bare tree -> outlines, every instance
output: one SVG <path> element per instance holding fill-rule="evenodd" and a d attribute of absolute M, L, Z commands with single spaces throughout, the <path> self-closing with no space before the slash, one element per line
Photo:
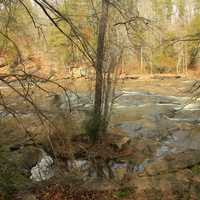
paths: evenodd
<path fill-rule="evenodd" d="M 130 29 L 136 30 L 141 22 L 142 27 L 150 26 L 150 22 L 147 18 L 140 17 L 138 11 L 132 13 L 122 7 L 126 4 L 122 1 L 106 0 L 100 0 L 101 6 L 100 14 L 96 12 L 96 8 L 94 8 L 94 4 L 92 4 L 95 11 L 95 15 L 97 19 L 98 26 L 96 47 L 94 47 L 88 39 L 84 37 L 84 35 L 79 27 L 75 23 L 67 12 L 64 14 L 60 11 L 58 6 L 46 0 L 33 0 L 34 2 L 41 10 L 53 25 L 61 32 L 68 40 L 84 57 L 94 68 L 96 72 L 95 87 L 94 104 L 91 123 L 91 127 L 90 134 L 95 141 L 102 133 L 106 132 L 106 128 L 108 127 L 108 121 L 113 103 L 115 87 L 111 86 L 117 82 L 116 74 L 117 76 L 117 70 L 116 66 L 121 62 L 122 56 L 124 49 L 119 46 L 123 46 L 122 44 L 118 44 L 118 46 L 114 51 L 118 48 L 118 57 L 116 54 L 110 55 L 109 67 L 106 67 L 105 61 L 107 63 L 106 57 L 108 54 L 108 50 L 106 46 L 108 38 L 108 24 L 112 30 L 112 28 L 117 29 L 111 33 L 115 33 L 118 28 L 119 30 L 119 25 L 124 26 L 127 32 L 127 36 L 130 37 L 128 33 Z M 41 29 L 34 16 L 28 6 L 26 1 L 21 0 L 17 1 L 23 6 L 32 21 L 34 26 Z M 115 21 L 110 20 L 111 18 L 109 15 L 111 6 L 119 16 L 120 21 L 115 19 Z M 70 33 L 66 31 L 65 27 L 68 27 L 70 29 Z M 135 35 L 139 37 L 137 31 L 132 31 Z M 109 25 L 109 19 L 112 24 Z M 117 43 L 117 39 L 115 42 Z"/>
<path fill-rule="evenodd" d="M 95 96 L 94 113 L 95 117 L 94 120 L 97 120 L 97 135 L 101 128 L 101 127 L 105 122 L 102 121 L 102 106 L 103 86 L 103 67 L 105 51 L 105 41 L 106 31 L 108 23 L 108 18 L 109 4 L 108 0 L 102 0 L 102 5 L 101 16 L 99 24 L 99 28 L 98 39 L 97 49 L 96 66 L 95 65 L 96 73 L 96 77 L 95 92 Z"/>

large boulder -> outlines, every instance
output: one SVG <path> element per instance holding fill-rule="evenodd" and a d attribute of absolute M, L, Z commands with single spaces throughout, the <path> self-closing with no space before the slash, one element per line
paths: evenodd
<path fill-rule="evenodd" d="M 12 151 L 8 154 L 10 155 L 8 159 L 14 164 L 21 170 L 27 170 L 29 171 L 32 167 L 36 165 L 38 161 L 42 158 L 42 150 L 40 148 L 33 146 L 27 146 L 25 147 L 21 147 L 20 149 L 13 151 Z"/>
<path fill-rule="evenodd" d="M 200 151 L 196 150 L 188 150 L 188 151 L 170 155 L 160 160 L 156 160 L 145 167 L 145 175 L 151 176 L 155 176 L 156 175 L 170 173 L 185 169 L 189 169 L 196 165 L 200 163 Z"/>

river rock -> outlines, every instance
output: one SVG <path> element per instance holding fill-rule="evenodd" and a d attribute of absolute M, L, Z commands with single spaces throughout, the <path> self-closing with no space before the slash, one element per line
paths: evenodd
<path fill-rule="evenodd" d="M 38 161 L 39 160 L 42 158 L 42 153 L 41 149 L 38 148 L 33 146 L 28 146 L 30 147 L 26 147 L 20 150 L 20 153 L 22 157 L 22 162 L 23 166 L 27 169 L 31 169 Z"/>
<path fill-rule="evenodd" d="M 29 173 L 30 169 L 37 164 L 38 160 L 40 160 L 42 156 L 42 150 L 34 146 L 25 146 L 27 147 L 20 148 L 20 149 L 15 151 L 11 151 L 8 149 L 4 152 L 7 156 L 8 154 L 8 159 L 13 165 L 17 166 L 18 169 L 22 172 Z"/>
<path fill-rule="evenodd" d="M 188 151 L 170 155 L 160 160 L 156 160 L 145 167 L 145 174 L 149 176 L 153 176 L 161 174 L 170 173 L 185 169 L 190 168 L 200 163 L 200 151 L 198 150 L 188 150 Z"/>
<path fill-rule="evenodd" d="M 115 163 L 112 167 L 112 172 L 113 170 L 114 178 L 117 180 L 121 180 L 119 181 L 123 180 L 123 179 L 126 175 L 128 172 L 128 164 L 126 163 Z"/>
<path fill-rule="evenodd" d="M 50 178 L 54 176 L 54 171 L 52 167 L 52 166 L 54 162 L 52 158 L 44 153 L 42 159 L 39 161 L 38 162 L 31 170 L 31 175 L 30 179 L 32 179 L 32 180 L 37 182 L 50 179 Z"/>
<path fill-rule="evenodd" d="M 131 141 L 132 140 L 128 137 L 126 136 L 122 138 L 114 144 L 117 148 L 121 150 L 124 146 L 128 145 Z"/>

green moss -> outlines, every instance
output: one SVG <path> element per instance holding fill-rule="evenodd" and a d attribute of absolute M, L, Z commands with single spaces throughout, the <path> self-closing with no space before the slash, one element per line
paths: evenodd
<path fill-rule="evenodd" d="M 196 175 L 200 175 L 200 165 L 195 165 L 195 166 L 191 168 L 193 169 L 191 169 L 194 174 Z"/>
<path fill-rule="evenodd" d="M 129 187 L 124 187 L 122 188 L 118 191 L 116 195 L 119 199 L 123 199 L 129 196 L 131 192 L 132 194 L 133 190 L 133 189 Z"/>

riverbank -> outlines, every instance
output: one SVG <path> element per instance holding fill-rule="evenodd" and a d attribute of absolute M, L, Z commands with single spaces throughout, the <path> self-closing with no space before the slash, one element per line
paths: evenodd
<path fill-rule="evenodd" d="M 126 81 L 118 86 L 117 92 L 119 96 L 115 102 L 108 134 L 103 138 L 101 143 L 91 146 L 86 135 L 79 133 L 83 129 L 80 125 L 84 120 L 84 112 L 91 108 L 92 103 L 88 95 L 82 91 L 76 91 L 79 97 L 76 101 L 76 95 L 71 95 L 72 101 L 72 106 L 82 108 L 65 117 L 62 112 L 52 106 L 52 97 L 39 97 L 35 92 L 35 98 L 51 120 L 60 127 L 49 134 L 49 127 L 44 127 L 33 112 L 28 112 L 27 107 L 23 107 L 22 101 L 13 106 L 22 107 L 27 112 L 19 116 L 26 129 L 20 129 L 19 124 L 10 114 L 1 118 L 0 164 L 1 168 L 0 182 L 2 194 L 15 195 L 10 198 L 25 199 L 27 194 L 37 200 L 56 199 L 77 199 L 81 193 L 80 199 L 142 199 L 154 199 L 158 198 L 167 200 L 174 199 L 199 199 L 200 165 L 199 155 L 200 147 L 200 124 L 199 119 L 200 109 L 198 100 L 191 103 L 189 89 L 195 81 L 182 78 L 174 79 L 130 80 Z M 68 192 L 69 184 L 72 189 L 72 193 Z M 52 143 L 49 143 L 49 135 Z M 60 105 L 61 111 L 64 106 Z"/>

